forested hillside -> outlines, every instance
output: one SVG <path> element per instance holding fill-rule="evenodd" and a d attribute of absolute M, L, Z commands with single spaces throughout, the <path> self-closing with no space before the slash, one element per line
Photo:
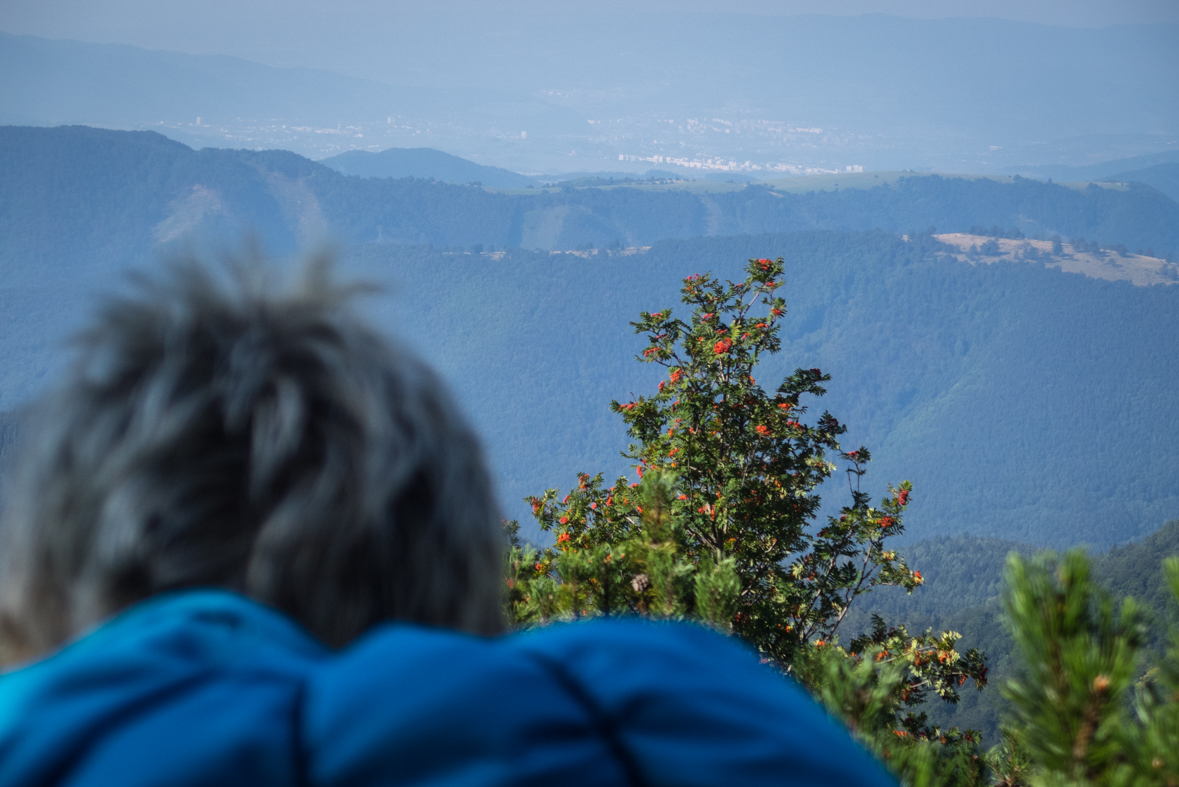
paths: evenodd
<path fill-rule="evenodd" d="M 319 162 L 346 175 L 356 175 L 361 177 L 434 179 L 452 183 L 473 183 L 492 188 L 515 189 L 541 185 L 535 179 L 498 167 L 486 166 L 430 148 L 390 148 L 379 152 L 349 151 L 323 160 Z"/>
<path fill-rule="evenodd" d="M 1139 182 L 1153 187 L 1173 200 L 1179 201 L 1179 162 L 1159 164 L 1114 175 L 1109 180 L 1128 182 Z"/>
<path fill-rule="evenodd" d="M 230 237 L 250 229 L 277 254 L 295 251 L 297 218 L 284 215 L 263 174 L 243 163 L 236 152 L 210 149 L 198 152 L 152 132 L 117 132 L 78 127 L 47 129 L 10 127 L 0 129 L 0 255 L 9 285 L 21 281 L 26 272 L 39 282 L 44 276 L 69 278 L 83 271 L 109 270 L 113 266 L 146 259 L 156 250 L 197 233 L 205 237 Z"/>
<path fill-rule="evenodd" d="M 1118 158 L 1097 163 L 1079 166 L 1053 165 L 1027 166 L 1006 168 L 1006 172 L 1045 179 L 1053 179 L 1063 182 L 1075 182 L 1098 181 L 1110 179 L 1118 180 L 1123 173 L 1152 168 L 1160 164 L 1179 163 L 1179 150 L 1171 150 L 1123 158 Z"/>
<path fill-rule="evenodd" d="M 867 445 L 876 457 L 867 480 L 875 493 L 891 481 L 914 481 L 909 531 L 916 538 L 964 532 L 1050 546 L 1086 542 L 1105 547 L 1141 535 L 1179 513 L 1179 403 L 1172 392 L 1179 375 L 1179 287 L 1140 287 L 1086 278 L 1023 262 L 977 266 L 940 256 L 940 244 L 921 234 L 909 243 L 889 233 L 815 233 L 667 241 L 642 254 L 555 255 L 517 250 L 504 254 L 451 253 L 381 244 L 359 246 L 345 257 L 348 271 L 391 285 L 393 295 L 372 302 L 374 318 L 424 352 L 454 383 L 489 445 L 509 514 L 527 520 L 521 496 L 568 483 L 577 471 L 621 472 L 625 435 L 606 404 L 655 387 L 651 369 L 633 362 L 637 347 L 629 324 L 640 312 L 674 305 L 681 277 L 704 269 L 731 276 L 749 257 L 782 255 L 786 258 L 784 351 L 762 374 L 769 381 L 797 367 L 820 367 L 834 376 L 823 406 L 849 426 L 846 446 Z M 62 364 L 62 340 L 87 311 L 95 289 L 110 288 L 111 280 L 78 275 L 67 281 L 49 269 L 43 282 L 0 286 L 6 315 L 16 330 L 0 333 L 0 406 L 10 409 L 40 390 Z M 826 494 L 835 505 L 847 492 L 837 485 Z"/>
<path fill-rule="evenodd" d="M 1140 287 L 1088 279 L 1025 263 L 976 266 L 940 258 L 937 244 L 924 235 L 909 244 L 887 233 L 819 233 L 668 241 L 641 255 L 556 256 L 516 251 L 496 257 L 372 245 L 355 250 L 351 268 L 394 281 L 403 295 L 385 317 L 443 367 L 475 413 L 498 459 L 508 500 L 570 482 L 576 471 L 619 471 L 626 437 L 605 405 L 654 388 L 653 372 L 632 360 L 638 349 L 628 324 L 641 312 L 674 305 L 678 279 L 698 270 L 733 276 L 746 258 L 781 254 L 787 261 L 784 351 L 763 373 L 768 382 L 798 367 L 818 366 L 835 377 L 814 415 L 825 406 L 850 428 L 844 445 L 868 445 L 876 459 L 867 480 L 876 492 L 888 481 L 912 480 L 915 488 L 908 525 L 915 538 L 963 532 L 1053 546 L 1085 542 L 1106 546 L 1143 535 L 1179 511 L 1179 461 L 1171 450 L 1179 420 L 1173 389 L 1179 363 L 1171 349 L 1179 332 L 1179 287 Z M 827 493 L 834 504 L 846 497 L 846 488 L 836 485 Z"/>
<path fill-rule="evenodd" d="M 617 248 L 579 256 L 520 250 L 472 254 L 471 246 L 525 231 L 531 216 L 565 215 L 549 240 L 565 243 L 571 225 L 605 233 L 622 224 L 666 236 L 772 228 L 779 217 L 811 226 L 889 219 L 908 231 L 954 212 L 967 228 L 1039 215 L 1045 224 L 1075 215 L 1093 240 L 1093 228 L 1140 220 L 1156 235 L 1179 226 L 1166 218 L 1179 207 L 1149 187 L 1073 189 L 1044 183 L 912 178 L 887 187 L 793 195 L 755 186 L 720 194 L 579 188 L 521 197 L 436 182 L 350 178 L 290 153 L 190 149 L 156 135 L 69 128 L 0 130 L 0 301 L 7 327 L 0 335 L 0 408 L 13 409 L 45 387 L 64 359 L 63 341 L 85 316 L 95 293 L 119 285 L 116 269 L 204 239 L 210 246 L 252 227 L 269 250 L 287 254 L 325 233 L 356 242 L 343 248 L 347 269 L 392 286 L 392 297 L 372 303 L 377 320 L 425 352 L 453 381 L 490 446 L 508 513 L 525 520 L 521 496 L 568 483 L 576 471 L 621 471 L 625 435 L 606 404 L 653 387 L 651 372 L 631 360 L 638 349 L 629 324 L 641 311 L 674 305 L 682 276 L 706 269 L 733 276 L 748 257 L 786 257 L 784 349 L 764 375 L 781 377 L 797 366 L 822 368 L 835 376 L 823 406 L 850 426 L 845 445 L 866 444 L 876 458 L 867 480 L 874 490 L 907 478 L 915 485 L 908 530 L 914 538 L 964 533 L 1055 547 L 1085 541 L 1104 548 L 1128 540 L 1179 514 L 1179 405 L 1173 393 L 1179 374 L 1179 286 L 1138 287 L 1062 273 L 1035 261 L 974 266 L 948 257 L 944 246 L 922 231 L 906 241 L 890 231 L 821 231 L 666 240 L 643 253 Z M 832 505 L 841 501 L 838 485 L 827 493 Z M 416 247 L 378 240 L 420 240 Z"/>
<path fill-rule="evenodd" d="M 81 127 L 37 128 L 0 128 L 0 260 L 20 268 L 31 263 L 83 258 L 97 264 L 124 263 L 187 240 L 234 238 L 249 228 L 272 250 L 282 254 L 327 237 L 345 243 L 429 244 L 447 247 L 555 249 L 646 245 L 662 239 L 826 229 L 907 232 L 934 226 L 943 232 L 964 231 L 974 225 L 1017 227 L 1028 235 L 1082 237 L 1101 244 L 1154 249 L 1158 255 L 1179 254 L 1179 204 L 1145 185 L 1071 187 L 1025 179 L 1012 182 L 931 176 L 908 177 L 873 188 L 793 194 L 756 184 L 725 192 L 615 188 L 566 188 L 531 194 L 494 193 L 478 187 L 410 179 L 358 178 L 284 151 L 193 150 L 150 132 L 114 132 Z"/>
<path fill-rule="evenodd" d="M 990 743 L 998 742 L 998 721 L 1005 704 L 997 687 L 1017 669 L 1013 645 L 1004 621 L 1001 599 L 1004 567 L 1008 553 L 1017 552 L 1030 559 L 1043 551 L 1038 546 L 962 535 L 923 540 L 902 549 L 909 565 L 922 571 L 926 583 L 909 596 L 897 588 L 879 589 L 861 600 L 846 622 L 845 639 L 870 625 L 870 614 L 879 614 L 891 623 L 905 623 L 910 631 L 953 630 L 963 634 L 963 644 L 987 652 L 991 685 L 981 693 L 972 691 L 963 693 L 961 704 L 952 709 L 935 703 L 931 710 L 940 723 L 983 730 Z M 1092 577 L 1115 599 L 1131 596 L 1144 603 L 1150 617 L 1147 652 L 1156 657 L 1163 653 L 1167 623 L 1179 622 L 1179 615 L 1166 584 L 1162 561 L 1179 553 L 1179 520 L 1169 522 L 1140 541 L 1093 554 Z"/>
<path fill-rule="evenodd" d="M 902 550 L 908 564 L 922 572 L 925 584 L 909 595 L 899 588 L 880 588 L 861 600 L 859 608 L 847 615 L 845 637 L 869 627 L 871 614 L 879 614 L 888 621 L 903 622 L 914 629 L 947 628 L 963 632 L 972 643 L 983 641 L 993 664 L 1002 668 L 1011 649 L 1000 620 L 1005 560 L 1013 551 L 1030 559 L 1047 551 L 1043 547 L 1000 539 L 961 534 L 922 540 L 905 545 Z M 1116 598 L 1131 596 L 1143 601 L 1162 622 L 1176 616 L 1179 610 L 1172 607 L 1162 568 L 1164 558 L 1179 553 L 1179 520 L 1169 522 L 1140 540 L 1105 550 L 1094 550 L 1093 577 Z M 1156 627 L 1151 643 L 1157 649 L 1162 646 L 1161 627 Z"/>

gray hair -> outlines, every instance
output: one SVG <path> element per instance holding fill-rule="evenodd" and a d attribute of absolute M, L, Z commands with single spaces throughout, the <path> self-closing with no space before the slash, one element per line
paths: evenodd
<path fill-rule="evenodd" d="M 164 276 L 137 279 L 132 293 L 110 298 L 79 342 L 80 356 L 62 386 L 35 406 L 9 482 L 0 530 L 0 633 L 8 656 L 39 654 L 132 603 L 169 590 L 205 586 L 233 589 L 290 614 L 326 643 L 341 646 L 380 620 L 398 619 L 486 634 L 501 631 L 502 540 L 492 487 L 478 441 L 438 377 L 417 357 L 368 328 L 349 307 L 357 288 L 332 284 L 326 263 L 310 264 L 299 284 L 272 295 L 259 265 L 237 265 L 222 277 L 190 261 L 171 266 Z"/>

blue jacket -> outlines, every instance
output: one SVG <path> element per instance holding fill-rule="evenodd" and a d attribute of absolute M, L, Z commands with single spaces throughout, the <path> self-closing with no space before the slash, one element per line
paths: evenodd
<path fill-rule="evenodd" d="M 381 625 L 341 652 L 326 649 L 286 616 L 230 592 L 200 590 L 163 595 L 133 607 L 53 655 L 0 677 L 0 787 L 186 785 L 576 785 L 580 784 L 707 785 L 896 785 L 892 779 L 807 697 L 738 644 L 696 626 L 621 620 L 555 626 L 536 632 L 491 640 L 406 624 Z"/>

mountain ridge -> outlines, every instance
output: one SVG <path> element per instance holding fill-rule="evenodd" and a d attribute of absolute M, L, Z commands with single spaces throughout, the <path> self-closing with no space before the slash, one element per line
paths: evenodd
<path fill-rule="evenodd" d="M 1081 190 L 1027 179 L 1006 182 L 904 177 L 888 187 L 790 195 L 757 185 L 707 195 L 714 213 L 692 192 L 568 188 L 522 197 L 446 183 L 348 177 L 291 152 L 188 149 L 158 135 L 64 127 L 56 129 L 0 129 L 0 310 L 9 320 L 0 336 L 0 409 L 14 409 L 50 384 L 66 359 L 61 343 L 84 319 L 95 292 L 117 287 L 128 268 L 153 269 L 171 254 L 220 255 L 252 227 L 261 246 L 285 259 L 335 233 L 345 273 L 389 285 L 397 295 L 371 314 L 381 328 L 403 334 L 450 379 L 489 444 L 509 516 L 527 518 L 518 498 L 566 483 L 578 471 L 624 472 L 617 455 L 626 438 L 605 403 L 654 387 L 653 368 L 634 365 L 635 341 L 628 323 L 640 312 L 674 302 L 683 275 L 706 270 L 736 278 L 746 258 L 782 255 L 788 260 L 783 355 L 766 365 L 767 380 L 790 373 L 791 365 L 824 368 L 835 377 L 823 406 L 850 425 L 847 442 L 873 449 L 872 489 L 908 478 L 914 483 L 912 538 L 966 531 L 1031 543 L 1118 543 L 1179 514 L 1179 461 L 1170 449 L 1179 439 L 1174 389 L 1179 288 L 1092 279 L 1052 269 L 1055 259 L 995 258 L 976 265 L 923 228 L 931 206 L 967 226 L 1038 216 L 1039 225 L 1076 216 L 1088 226 L 1118 226 L 1109 217 L 1166 218 L 1177 206 L 1150 187 L 1097 186 Z M 575 255 L 518 248 L 526 232 L 555 248 L 582 250 Z M 884 217 L 907 233 L 855 228 Z M 643 254 L 612 246 L 625 229 Z M 711 220 L 718 235 L 700 238 Z M 1106 263 L 1130 259 L 1110 251 Z"/>
<path fill-rule="evenodd" d="M 156 228 L 185 205 L 197 186 L 214 195 L 191 235 L 224 238 L 251 226 L 272 251 L 288 254 L 301 244 L 326 241 L 291 212 L 290 196 L 298 192 L 319 205 L 321 230 L 342 244 L 385 242 L 439 246 L 560 249 L 648 245 L 660 239 L 825 229 L 862 230 L 877 227 L 897 233 L 937 226 L 941 232 L 965 231 L 974 224 L 1016 227 L 1026 235 L 1082 237 L 1101 244 L 1154 249 L 1158 256 L 1179 253 L 1179 204 L 1145 185 L 1074 188 L 1020 177 L 1004 182 L 932 175 L 905 177 L 872 188 L 790 193 L 761 184 L 722 184 L 729 190 L 705 193 L 692 190 L 695 184 L 662 190 L 633 187 L 537 189 L 535 194 L 493 192 L 483 188 L 404 178 L 394 180 L 347 176 L 289 151 L 193 150 L 149 132 L 119 132 L 73 126 L 52 128 L 0 127 L 0 259 L 33 259 L 65 253 L 140 259 L 156 251 Z M 44 186 L 51 175 L 60 186 L 51 191 Z M 123 201 L 109 199 L 109 193 L 128 195 Z"/>
<path fill-rule="evenodd" d="M 1173 200 L 1179 202 L 1179 161 L 1156 164 L 1131 171 L 1118 173 L 1106 179 L 1111 181 L 1144 183 L 1156 189 Z"/>
<path fill-rule="evenodd" d="M 1179 163 L 1179 150 L 1165 150 L 1159 152 L 1109 160 L 1093 164 L 1081 165 L 1036 165 L 1005 168 L 1006 173 L 1067 182 L 1085 182 L 1118 178 L 1123 173 L 1147 168 L 1162 164 Z"/>
<path fill-rule="evenodd" d="M 390 148 L 379 152 L 349 151 L 318 161 L 322 164 L 344 174 L 363 177 L 394 178 L 410 177 L 424 179 L 430 178 L 452 183 L 470 183 L 499 189 L 517 189 L 541 185 L 536 179 L 503 168 L 484 165 L 431 148 Z"/>

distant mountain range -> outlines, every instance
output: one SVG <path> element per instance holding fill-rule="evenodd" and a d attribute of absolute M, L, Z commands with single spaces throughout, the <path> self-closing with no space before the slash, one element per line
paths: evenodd
<path fill-rule="evenodd" d="M 321 160 L 320 163 L 344 174 L 364 177 L 433 179 L 450 183 L 467 184 L 472 183 L 492 188 L 513 189 L 542 185 L 536 179 L 498 167 L 480 165 L 462 158 L 429 148 L 391 148 L 380 152 L 350 151 Z"/>
<path fill-rule="evenodd" d="M 349 151 L 318 162 L 344 174 L 364 177 L 429 179 L 458 184 L 475 184 L 497 189 L 518 189 L 563 183 L 579 186 L 598 186 L 620 184 L 642 185 L 638 182 L 645 178 L 704 180 L 714 182 L 751 183 L 759 180 L 740 173 L 702 173 L 687 171 L 649 170 L 645 175 L 617 172 L 588 173 L 584 172 L 532 177 L 498 167 L 483 165 L 431 148 L 390 148 L 381 152 Z M 1061 183 L 1108 182 L 1141 183 L 1152 187 L 1179 203 L 1179 150 L 1113 160 L 1081 167 L 1052 166 L 1011 168 L 1012 173 L 1042 180 L 1053 179 Z M 861 172 L 822 176 L 803 176 L 779 180 L 761 179 L 782 190 L 793 192 L 834 190 L 843 180 L 845 187 L 864 187 L 871 184 Z"/>
<path fill-rule="evenodd" d="M 1151 186 L 1179 203 L 1179 149 L 1152 154 L 1114 160 L 1091 165 L 1071 167 L 1061 166 L 1046 166 L 1011 168 L 1009 172 L 1044 179 L 1054 179 L 1061 182 L 1087 182 L 1096 181 L 1119 182 L 1137 182 Z"/>
<path fill-rule="evenodd" d="M 531 177 L 497 167 L 482 165 L 432 148 L 391 148 L 380 152 L 351 151 L 324 159 L 319 162 L 344 174 L 366 177 L 431 179 L 458 184 L 476 184 L 499 189 L 517 189 L 563 182 L 578 186 L 636 182 L 645 177 L 751 183 L 759 180 L 740 173 L 700 173 L 683 170 L 678 172 L 651 170 L 644 176 L 618 172 L 590 173 L 586 172 Z M 1050 166 L 1011 168 L 1013 174 L 1068 183 L 1101 181 L 1141 183 L 1152 187 L 1179 203 L 1179 150 L 1109 161 L 1081 167 Z M 813 190 L 828 190 L 843 180 L 846 185 L 863 185 L 864 179 L 845 174 L 818 177 L 804 176 L 778 181 L 773 184 L 798 193 L 807 184 L 813 184 Z"/>
<path fill-rule="evenodd" d="M 701 183 L 546 189 L 508 194 L 436 181 L 350 177 L 286 151 L 194 150 L 152 132 L 119 132 L 80 127 L 1 127 L 0 146 L 0 261 L 13 260 L 12 276 L 32 261 L 69 256 L 99 266 L 141 259 L 178 243 L 211 242 L 251 229 L 274 251 L 285 254 L 314 242 L 425 244 L 463 249 L 520 247 L 545 250 L 648 245 L 661 239 L 819 229 L 855 230 L 876 228 L 903 233 L 935 226 L 942 232 L 962 232 L 977 224 L 1019 228 L 1026 235 L 1081 237 L 1100 244 L 1153 249 L 1157 255 L 1179 254 L 1179 205 L 1151 187 L 1140 185 L 1077 188 L 1020 178 L 945 177 L 907 173 L 837 175 L 803 193 L 797 180 L 756 184 Z"/>
<path fill-rule="evenodd" d="M 1081 182 L 1105 180 L 1128 180 L 1126 173 L 1145 171 L 1157 166 L 1179 163 L 1179 149 L 1125 158 L 1119 158 L 1083 166 L 1047 165 L 1010 167 L 1005 170 L 1007 173 L 1066 182 Z"/>
<path fill-rule="evenodd" d="M 1158 164 L 1140 169 L 1119 173 L 1103 180 L 1141 183 L 1151 186 L 1179 203 L 1179 161 L 1171 163 Z"/>

